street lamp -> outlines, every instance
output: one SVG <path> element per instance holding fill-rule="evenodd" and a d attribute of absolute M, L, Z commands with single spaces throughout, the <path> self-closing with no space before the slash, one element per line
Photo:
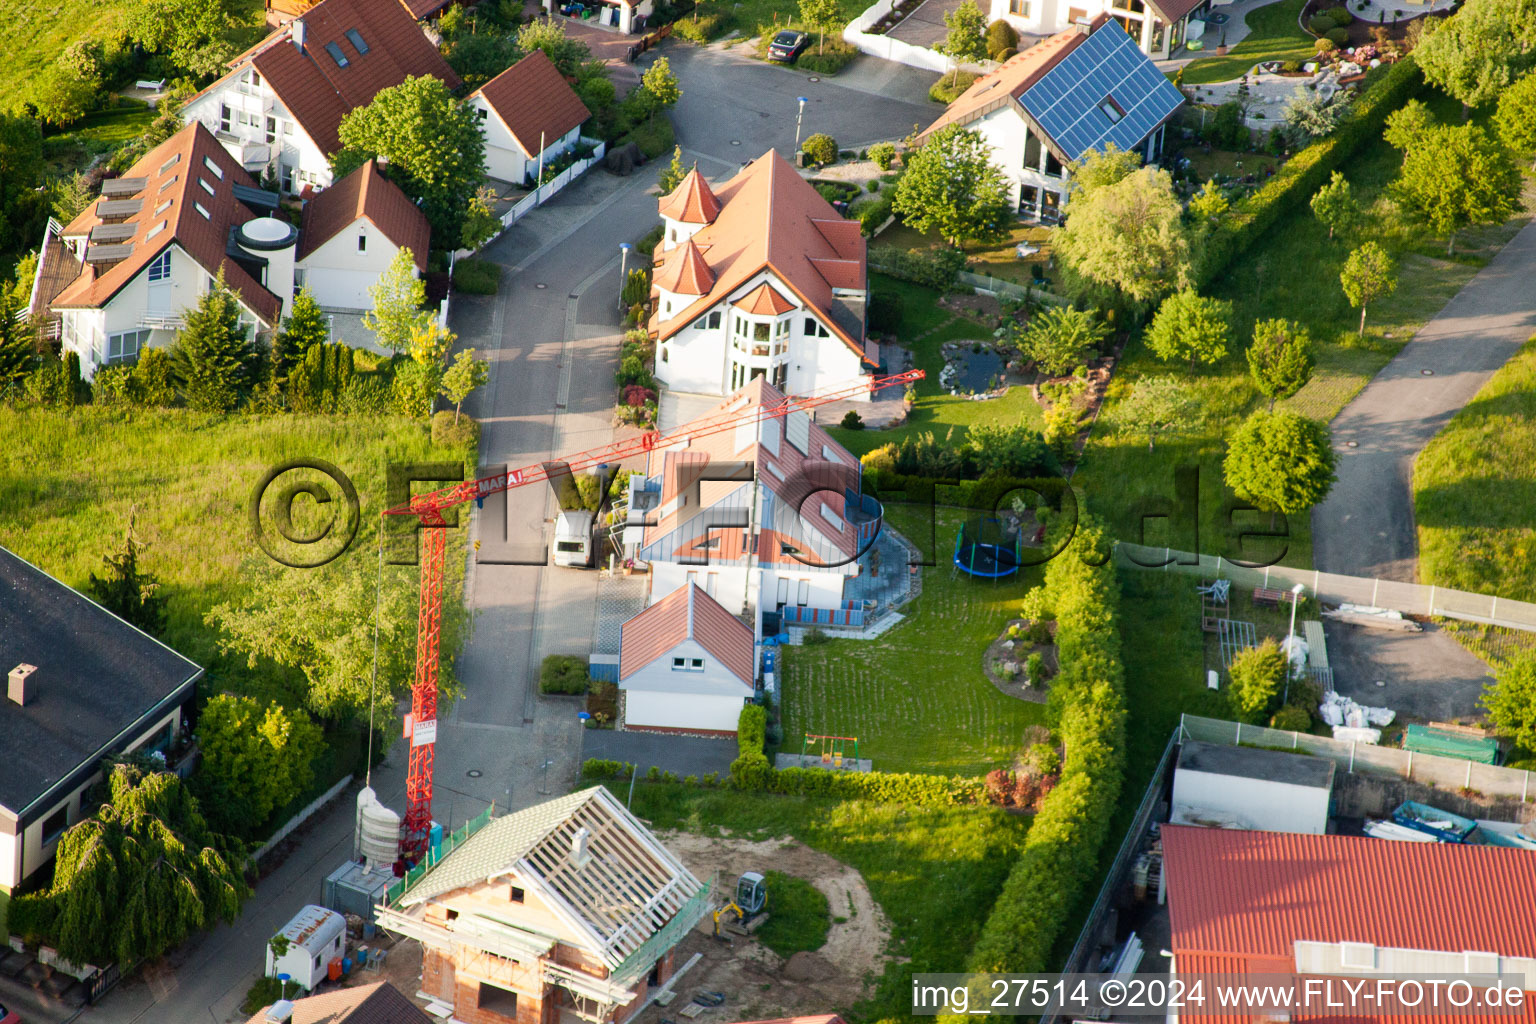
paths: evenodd
<path fill-rule="evenodd" d="M 621 256 L 621 270 L 619 290 L 619 299 L 618 306 L 621 312 L 625 310 L 625 305 L 623 299 L 624 288 L 627 280 L 627 262 L 628 256 L 633 247 L 630 243 L 626 242 L 620 244 Z"/>
<path fill-rule="evenodd" d="M 807 97 L 802 96 L 797 98 L 798 105 L 796 127 L 795 143 L 794 152 L 799 153 L 803 114 L 808 101 Z"/>
<path fill-rule="evenodd" d="M 1305 589 L 1303 584 L 1297 583 L 1291 588 L 1292 600 L 1292 607 L 1286 647 L 1287 670 L 1286 677 L 1286 684 L 1282 703 L 1288 701 L 1288 695 L 1289 683 L 1293 674 L 1290 661 L 1294 642 L 1294 630 L 1296 613 L 1300 598 Z"/>
<path fill-rule="evenodd" d="M 543 783 L 540 790 L 540 795 L 549 795 L 549 791 L 547 783 L 547 778 L 548 768 L 554 763 L 552 759 L 546 759 L 541 766 L 543 774 Z"/>

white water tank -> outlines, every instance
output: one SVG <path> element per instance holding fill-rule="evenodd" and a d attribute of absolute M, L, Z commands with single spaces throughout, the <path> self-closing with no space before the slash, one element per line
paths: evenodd
<path fill-rule="evenodd" d="M 369 787 L 365 787 L 358 793 L 354 856 L 365 859 L 368 870 L 378 869 L 389 870 L 399 856 L 401 816 L 379 802 L 375 792 Z"/>
<path fill-rule="evenodd" d="M 290 305 L 294 289 L 294 276 L 298 230 L 288 221 L 276 217 L 266 216 L 247 221 L 236 229 L 236 241 L 240 248 L 254 257 L 267 262 L 262 277 L 262 284 L 282 301 L 285 309 Z"/>

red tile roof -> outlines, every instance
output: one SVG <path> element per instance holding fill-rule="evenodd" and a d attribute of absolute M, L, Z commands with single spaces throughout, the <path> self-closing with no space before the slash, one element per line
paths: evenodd
<path fill-rule="evenodd" d="M 1002 65 L 978 79 L 948 107 L 942 115 L 918 136 L 920 142 L 935 131 L 952 124 L 968 124 L 1018 98 L 1074 49 L 1088 38 L 1089 33 L 1073 26 L 1042 41 L 1006 61 Z M 1108 14 L 1101 14 L 1092 21 L 1089 32 L 1096 30 L 1111 18 Z"/>
<path fill-rule="evenodd" d="M 672 651 L 682 642 L 692 638 L 748 688 L 754 683 L 753 658 L 753 631 L 693 583 L 688 582 L 622 625 L 619 677 L 621 681 Z"/>
<path fill-rule="evenodd" d="M 387 238 L 397 246 L 411 249 L 419 272 L 426 273 L 430 233 L 430 227 L 424 214 L 403 192 L 380 172 L 375 162 L 370 160 L 304 204 L 298 258 L 303 260 L 326 242 L 361 219 L 367 219 Z"/>
<path fill-rule="evenodd" d="M 810 503 L 804 479 L 814 473 L 814 463 L 825 465 L 824 450 L 843 465 L 858 468 L 860 462 L 813 421 L 808 423 L 807 451 L 802 452 L 786 437 L 786 416 L 776 416 L 758 423 L 753 431 L 730 430 L 694 438 L 685 449 L 668 449 L 664 440 L 648 455 L 647 476 L 662 475 L 661 502 L 664 506 L 701 485 L 699 467 L 710 462 L 751 462 L 755 467 L 757 481 L 788 507 L 800 510 L 801 525 L 812 527 L 837 555 L 849 558 L 860 550 L 856 528 L 845 520 L 835 525 L 820 514 L 819 504 Z M 728 413 L 739 415 L 751 409 L 783 406 L 786 397 L 763 378 L 754 379 L 690 424 Z M 745 530 L 713 530 L 676 554 L 729 561 L 744 558 Z M 781 543 L 793 544 L 802 539 L 761 525 L 755 557 L 759 565 L 819 565 L 817 553 L 802 550 L 799 558 L 781 550 Z M 646 529 L 644 544 L 651 545 L 690 520 L 700 510 L 682 506 Z M 762 442 L 765 435 L 777 438 L 777 454 Z M 718 542 L 716 547 L 706 550 L 696 545 L 705 541 Z M 841 492 L 844 484 L 838 479 L 832 489 Z"/>
<path fill-rule="evenodd" d="M 256 188 L 255 183 L 218 141 L 198 122 L 192 123 L 146 154 L 122 177 L 145 179 L 144 187 L 132 198 L 141 205 L 121 223 L 134 227 L 132 236 L 109 244 L 132 244 L 128 257 L 101 270 L 87 264 L 79 276 L 53 299 L 52 309 L 100 308 L 173 242 L 213 276 L 223 269 L 226 283 L 252 312 L 270 326 L 277 324 L 282 302 L 225 254 L 231 228 L 258 216 L 234 196 L 234 185 Z M 86 234 L 105 223 L 100 213 L 104 198 L 95 201 L 65 228 L 65 237 Z M 210 172 L 207 161 L 217 167 L 220 173 Z"/>
<path fill-rule="evenodd" d="M 391 984 L 386 981 L 369 985 L 345 988 L 327 993 L 294 1000 L 290 1024 L 433 1024 L 433 1019 Z M 246 1024 L 265 1024 L 270 1004 L 251 1017 Z"/>
<path fill-rule="evenodd" d="M 865 351 L 864 337 L 851 335 L 834 314 L 833 288 L 864 288 L 866 277 L 866 247 L 857 222 L 844 219 L 775 151 L 770 150 L 718 189 L 719 213 L 693 235 L 717 280 L 712 290 L 665 321 L 654 315 L 650 327 L 663 341 L 748 283 L 758 273 L 768 269 L 850 349 L 863 358 Z M 662 254 L 657 274 L 682 253 L 676 248 Z M 663 216 L 678 192 L 660 202 Z"/>
<path fill-rule="evenodd" d="M 1536 906 L 1536 854 L 1513 848 L 1388 841 L 1365 837 L 1224 830 L 1168 825 L 1162 831 L 1174 954 L 1197 953 L 1292 958 L 1294 940 L 1367 942 L 1383 947 L 1459 952 L 1468 950 L 1496 952 L 1505 956 L 1536 957 L 1536 916 L 1511 909 Z"/>
<path fill-rule="evenodd" d="M 707 294 L 715 284 L 716 278 L 698 246 L 690 239 L 682 246 L 680 254 L 665 262 L 665 266 L 656 273 L 653 283 L 655 288 L 678 294 L 695 296 Z"/>
<path fill-rule="evenodd" d="M 793 310 L 796 306 L 768 284 L 764 282 L 746 296 L 732 304 L 752 315 L 777 315 Z"/>
<path fill-rule="evenodd" d="M 480 95 L 508 130 L 527 158 L 536 158 L 543 148 L 556 142 L 590 118 L 591 113 L 543 50 L 534 50 L 480 88 L 474 95 Z"/>
<path fill-rule="evenodd" d="M 685 177 L 678 187 L 659 202 L 659 213 L 662 217 L 690 224 L 708 224 L 719 214 L 721 207 L 720 201 L 695 166 Z"/>
<path fill-rule="evenodd" d="M 236 73 L 254 66 L 311 139 L 328 155 L 341 148 L 338 131 L 342 118 L 353 109 L 367 105 L 379 91 L 401 84 L 407 77 L 433 75 L 456 89 L 462 82 L 403 5 L 372 0 L 324 0 L 230 63 Z M 325 47 L 334 45 L 348 62 L 340 68 Z M 361 37 L 368 51 L 362 54 L 346 33 L 351 29 Z M 293 40 L 302 33 L 304 45 L 302 52 Z"/>

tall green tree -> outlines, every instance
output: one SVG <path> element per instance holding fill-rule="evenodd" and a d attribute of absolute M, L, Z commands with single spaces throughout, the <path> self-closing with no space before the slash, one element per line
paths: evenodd
<path fill-rule="evenodd" d="M 979 133 L 954 124 L 932 134 L 920 149 L 906 153 L 906 169 L 896 186 L 892 205 L 908 225 L 921 232 L 935 230 L 951 245 L 960 248 L 967 240 L 990 240 L 1000 237 L 1011 219 L 1006 179 L 991 160 L 991 150 Z"/>
<path fill-rule="evenodd" d="M 453 362 L 444 373 L 440 386 L 441 392 L 455 407 L 454 423 L 458 423 L 462 402 L 472 393 L 487 382 L 489 373 L 488 365 L 484 361 L 477 359 L 473 349 L 466 349 L 459 352 Z"/>
<path fill-rule="evenodd" d="M 665 196 L 676 190 L 687 176 L 688 169 L 684 167 L 682 160 L 681 146 L 675 146 L 670 164 L 662 173 L 658 182 L 660 193 Z"/>
<path fill-rule="evenodd" d="M 1231 338 L 1232 303 L 1201 296 L 1192 289 L 1184 289 L 1169 296 L 1160 304 L 1147 335 L 1149 348 L 1162 361 L 1187 360 L 1192 372 L 1198 364 L 1211 365 L 1225 357 Z"/>
<path fill-rule="evenodd" d="M 1310 201 L 1310 208 L 1316 218 L 1328 228 L 1330 240 L 1334 237 L 1336 230 L 1347 230 L 1359 217 L 1360 211 L 1349 182 L 1339 171 L 1334 171 L 1329 182 L 1318 189 Z"/>
<path fill-rule="evenodd" d="M 803 22 L 818 32 L 818 54 L 824 53 L 824 39 L 826 27 L 837 25 L 840 19 L 840 6 L 837 0 L 798 0 L 798 9 Z"/>
<path fill-rule="evenodd" d="M 1425 102 L 1418 99 L 1412 99 L 1389 115 L 1385 120 L 1384 138 L 1395 148 L 1406 151 L 1419 144 L 1420 140 L 1439 123 Z"/>
<path fill-rule="evenodd" d="M 130 10 L 129 39 L 150 51 L 165 53 L 171 61 L 194 77 L 203 78 L 214 76 L 222 72 L 235 51 L 229 32 L 237 19 L 231 0 L 139 0 Z"/>
<path fill-rule="evenodd" d="M 1360 309 L 1359 336 L 1363 338 L 1368 307 L 1377 300 L 1389 296 L 1396 289 L 1395 263 L 1387 252 L 1376 242 L 1366 242 L 1351 252 L 1340 275 L 1342 287 L 1352 306 Z"/>
<path fill-rule="evenodd" d="M 638 92 L 639 101 L 647 116 L 654 116 L 658 113 L 675 105 L 682 95 L 682 91 L 666 57 L 659 57 L 644 72 Z"/>
<path fill-rule="evenodd" d="M 1166 170 L 1143 168 L 1114 183 L 1083 194 L 1074 193 L 1067 205 L 1068 221 L 1055 235 L 1056 250 L 1066 269 L 1066 285 L 1078 301 L 1101 307 L 1119 306 L 1140 313 L 1167 294 L 1190 284 L 1190 238 L 1183 220 L 1183 208 Z"/>
<path fill-rule="evenodd" d="M 1198 424 L 1202 417 L 1197 393 L 1182 381 L 1170 376 L 1143 377 L 1133 382 L 1131 394 L 1113 407 L 1113 421 L 1118 429 L 1134 436 L 1145 437 L 1149 453 L 1154 450 L 1156 439 L 1188 431 Z"/>
<path fill-rule="evenodd" d="M 313 346 L 329 341 L 329 324 L 311 290 L 305 285 L 294 299 L 273 344 L 272 361 L 274 376 L 280 381 L 286 379 L 292 367 L 298 363 Z"/>
<path fill-rule="evenodd" d="M 1252 343 L 1246 353 L 1251 377 L 1259 391 L 1270 399 L 1268 409 L 1273 410 L 1276 400 L 1293 396 L 1310 380 L 1314 366 L 1313 345 L 1308 333 L 1299 324 L 1283 319 L 1268 319 L 1255 322 Z"/>
<path fill-rule="evenodd" d="M 1235 494 L 1264 510 L 1289 515 L 1304 512 L 1323 500 L 1336 480 L 1334 452 L 1327 427 L 1314 420 L 1287 412 L 1257 411 L 1232 433 L 1223 465 L 1225 481 Z"/>
<path fill-rule="evenodd" d="M 577 76 L 583 65 L 591 59 L 591 52 L 586 43 L 568 36 L 561 21 L 540 18 L 526 23 L 518 30 L 517 47 L 522 53 L 531 53 L 534 49 L 543 50 L 563 76 L 569 79 Z"/>
<path fill-rule="evenodd" d="M 83 173 L 77 171 L 72 176 L 55 179 L 50 185 L 50 203 L 53 214 L 63 224 L 67 224 L 87 208 L 97 195 L 97 191 Z"/>
<path fill-rule="evenodd" d="M 325 743 L 320 728 L 302 711 L 291 711 L 274 702 L 263 706 L 249 696 L 221 694 L 210 699 L 199 716 L 196 735 L 202 754 L 201 768 L 193 778 L 194 790 L 214 830 L 253 839 L 272 814 L 305 791 L 313 779 L 312 764 Z"/>
<path fill-rule="evenodd" d="M 32 327 L 28 322 L 19 322 L 17 318 L 21 310 L 13 287 L 0 288 L 0 397 L 29 376 L 37 361 L 36 341 Z"/>
<path fill-rule="evenodd" d="M 118 763 L 108 773 L 109 801 L 91 816 L 67 830 L 59 842 L 51 898 L 57 909 L 55 946 L 62 957 L 75 963 L 130 963 L 163 955 L 196 931 L 222 921 L 233 922 L 250 891 L 242 874 L 243 855 L 237 844 L 209 828 L 194 797 L 177 775 Z"/>
<path fill-rule="evenodd" d="M 189 407 L 203 412 L 227 412 L 235 408 L 255 384 L 261 354 L 249 337 L 246 327 L 240 323 L 240 304 L 227 286 L 221 269 L 213 287 L 199 298 L 197 305 L 185 315 L 183 327 L 178 333 L 173 356 L 180 385 Z"/>
<path fill-rule="evenodd" d="M 374 303 L 373 309 L 363 317 L 363 326 L 374 333 L 381 346 L 398 355 L 409 349 L 412 336 L 431 315 L 423 308 L 426 301 L 425 284 L 418 277 L 414 254 L 406 247 L 401 247 L 392 258 L 390 264 L 368 291 Z"/>
<path fill-rule="evenodd" d="M 158 578 L 141 567 L 140 559 L 148 546 L 137 537 L 136 528 L 137 505 L 130 512 L 122 547 L 102 557 L 105 567 L 103 575 L 89 574 L 88 594 L 106 609 L 151 636 L 159 636 L 164 630 L 167 619 L 167 596 L 161 592 L 162 585 Z"/>
<path fill-rule="evenodd" d="M 1426 34 L 1412 53 L 1428 80 L 1462 103 L 1464 121 L 1471 109 L 1497 99 L 1500 93 L 1512 84 L 1518 67 L 1526 63 L 1527 56 L 1501 0 L 1470 0 L 1457 13 Z"/>
<path fill-rule="evenodd" d="M 34 190 L 43 183 L 45 169 L 41 126 L 36 119 L 25 115 L 0 111 L 0 251 L 15 251 L 35 245 L 42 232 L 47 209 L 46 194 Z"/>
<path fill-rule="evenodd" d="M 937 48 L 940 52 L 949 57 L 952 63 L 952 84 L 957 78 L 960 64 L 966 62 L 977 62 L 987 57 L 985 16 L 974 0 L 963 0 L 956 8 L 944 15 L 945 39 Z"/>
<path fill-rule="evenodd" d="M 1496 671 L 1494 684 L 1482 695 L 1481 702 L 1494 726 L 1514 739 L 1516 743 L 1527 751 L 1536 751 L 1536 652 L 1523 648 L 1507 659 Z"/>
<path fill-rule="evenodd" d="M 1435 233 L 1447 237 L 1447 253 L 1453 254 L 1457 232 L 1472 226 L 1500 224 L 1520 208 L 1521 172 L 1512 153 L 1478 124 L 1432 128 L 1418 144 L 1405 152 L 1400 175 L 1391 188 L 1397 198 L 1424 219 Z"/>
<path fill-rule="evenodd" d="M 1267 637 L 1260 645 L 1239 651 L 1233 658 L 1229 667 L 1230 685 L 1228 696 L 1233 712 L 1243 721 L 1254 724 L 1261 724 L 1280 697 L 1288 667 L 1286 658 L 1277 641 Z"/>
<path fill-rule="evenodd" d="M 1108 326 L 1100 322 L 1093 312 L 1065 306 L 1047 307 L 1036 313 L 1021 327 L 1014 328 L 1014 339 L 1023 352 L 1048 375 L 1055 376 L 1066 373 L 1082 363 L 1090 353 L 1109 333 Z"/>
<path fill-rule="evenodd" d="M 445 83 L 432 75 L 410 76 L 398 85 L 379 91 L 366 106 L 352 109 L 343 119 L 338 132 L 343 148 L 331 158 L 338 178 L 375 156 L 388 159 L 386 174 L 412 198 L 420 201 L 433 232 L 434 246 L 457 249 L 469 204 L 485 174 L 484 139 L 474 110 L 455 99 Z"/>
<path fill-rule="evenodd" d="M 1069 165 L 1070 176 L 1073 184 L 1072 197 L 1082 199 L 1100 189 L 1117 184 L 1138 171 L 1142 165 L 1142 155 L 1134 150 L 1121 150 L 1113 143 L 1107 143 L 1101 148 L 1090 149 L 1078 160 Z"/>
<path fill-rule="evenodd" d="M 1523 76 L 1509 89 L 1500 96 L 1495 116 L 1495 124 L 1502 140 L 1511 150 L 1528 156 L 1536 152 L 1536 73 L 1531 73 Z"/>

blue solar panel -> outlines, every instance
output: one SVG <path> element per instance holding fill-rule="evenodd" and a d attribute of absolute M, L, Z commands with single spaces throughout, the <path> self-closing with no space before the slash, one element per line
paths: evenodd
<path fill-rule="evenodd" d="M 1129 35 L 1112 22 L 1098 28 L 1021 96 L 1019 102 L 1073 162 L 1090 150 L 1112 144 L 1125 151 L 1136 147 L 1183 102 L 1183 94 L 1162 75 Z"/>

